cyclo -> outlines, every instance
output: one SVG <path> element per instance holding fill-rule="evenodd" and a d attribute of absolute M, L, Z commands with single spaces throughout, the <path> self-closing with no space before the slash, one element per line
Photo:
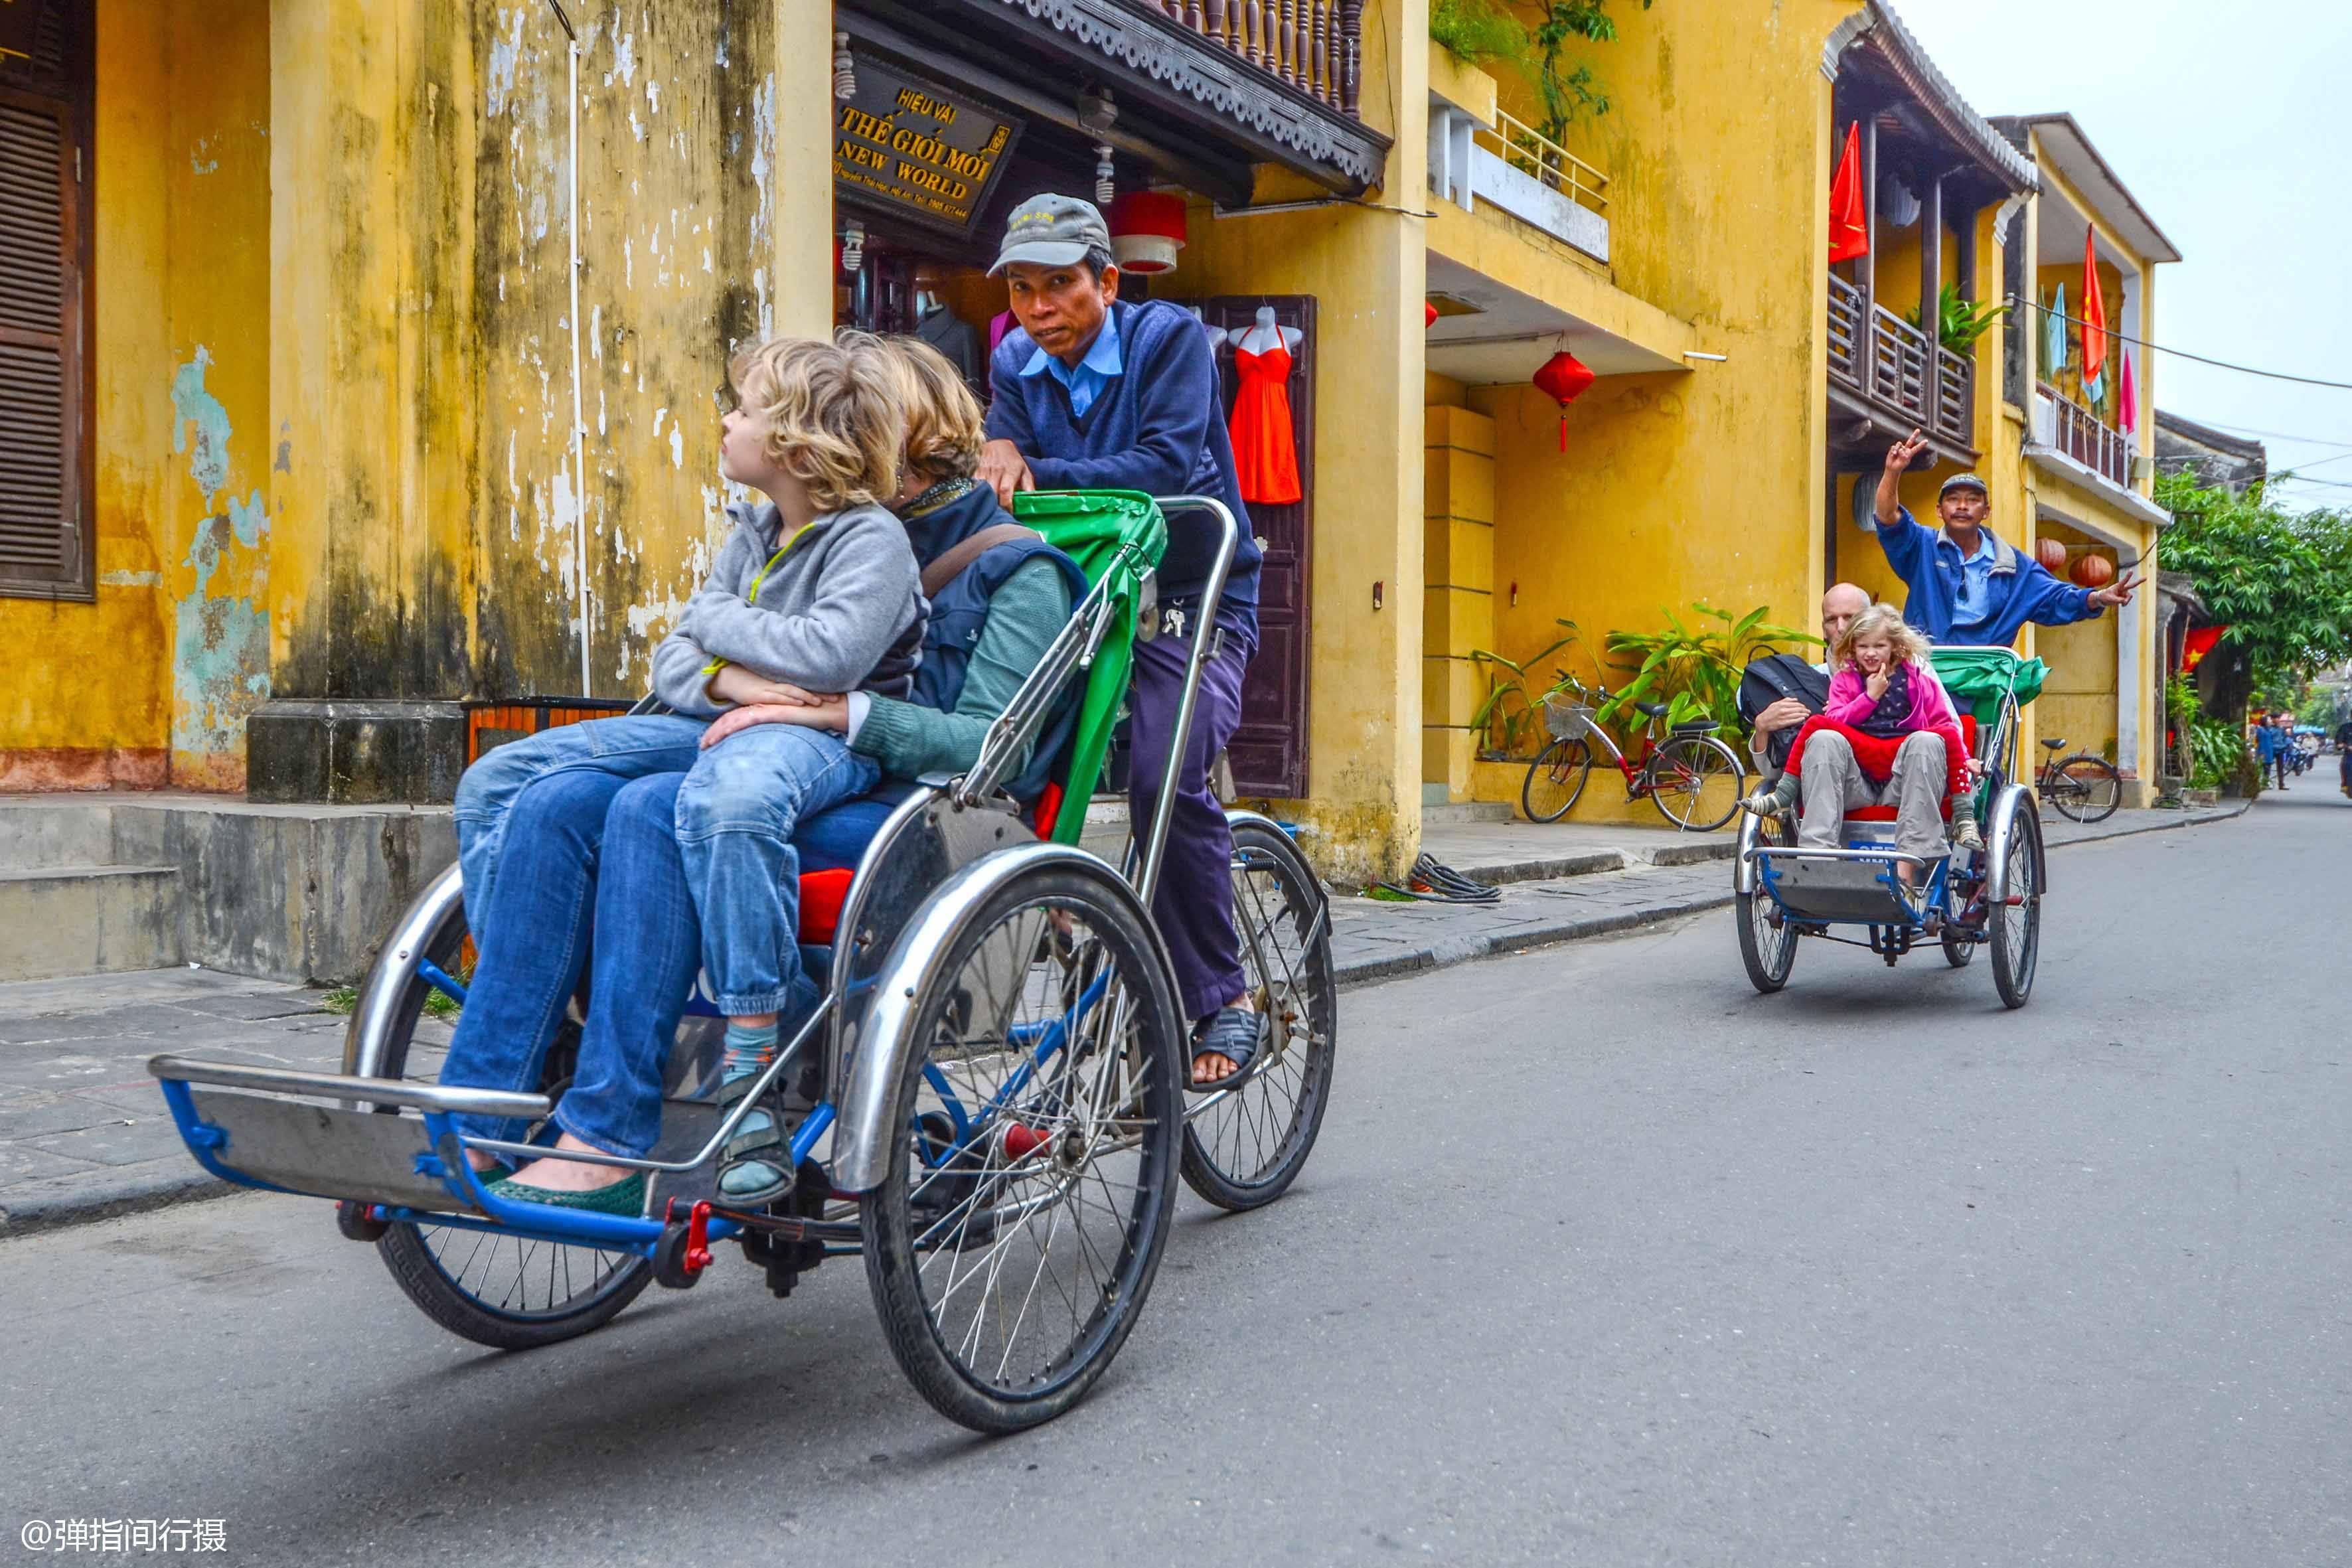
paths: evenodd
<path fill-rule="evenodd" d="M 1741 955 L 1750 981 L 1760 993 L 1775 993 L 1787 984 L 1801 936 L 1864 945 L 1891 967 L 1922 940 L 1937 940 L 1950 966 L 1966 967 L 1979 946 L 1990 946 L 1994 983 L 2006 1007 L 2025 1005 L 2035 976 L 2042 899 L 2047 889 L 2046 855 L 2032 793 L 2019 778 L 2019 714 L 2041 691 L 2047 668 L 2006 647 L 1937 647 L 1929 653 L 1935 670 L 1955 700 L 1964 737 L 1982 770 L 1976 795 L 1986 849 L 1925 858 L 1897 853 L 1893 847 L 1894 807 L 1872 807 L 1847 813 L 1841 848 L 1800 847 L 1795 817 L 1743 816 L 1735 869 L 1735 909 Z M 1921 890 L 1906 892 L 1896 870 L 1908 861 Z M 1831 934 L 1840 926 L 1865 928 L 1867 940 Z"/>
<path fill-rule="evenodd" d="M 961 777 L 929 777 L 893 811 L 853 872 L 814 872 L 802 881 L 801 949 L 825 997 L 747 1095 L 718 1100 L 721 1020 L 697 994 L 668 1053 L 662 1139 L 647 1159 L 569 1155 L 650 1173 L 646 1213 L 622 1217 L 492 1197 L 462 1151 L 546 1155 L 589 979 L 534 1095 L 440 1087 L 426 1002 L 435 994 L 464 1005 L 467 935 L 457 868 L 443 872 L 400 918 L 358 994 L 341 1076 L 158 1056 L 150 1061 L 187 1147 L 208 1172 L 243 1185 L 335 1200 L 341 1234 L 374 1245 L 404 1291 L 437 1323 L 480 1344 L 514 1350 L 560 1342 L 601 1327 L 650 1283 L 691 1287 L 731 1239 L 780 1297 L 826 1258 L 860 1253 L 887 1338 L 903 1371 L 941 1415 L 982 1432 L 1015 1431 L 1061 1414 L 1100 1377 L 1139 1318 L 1171 1225 L 1177 1174 L 1211 1205 L 1238 1212 L 1273 1202 L 1297 1176 L 1316 1139 L 1331 1085 L 1336 1005 L 1328 909 L 1320 885 L 1285 830 L 1262 815 L 1232 811 L 1236 923 L 1254 1004 L 1271 1020 L 1270 1037 L 1237 1083 L 1186 1100 L 1187 1033 L 1165 947 L 1149 915 L 1198 689 L 1238 531 L 1228 510 L 1207 498 L 1076 492 L 1020 496 L 1016 514 L 1084 566 L 1092 585 Z M 1114 866 L 1076 843 L 1121 703 L 1170 511 L 1202 513 L 1221 531 L 1154 817 Z M 732 1208 L 715 1186 L 718 1163 L 739 1122 L 762 1104 L 792 1130 L 793 1190 L 761 1209 Z M 997 788 L 1025 742 L 1065 726 L 1066 767 L 1026 809 Z M 528 1119 L 534 1131 L 520 1144 L 459 1133 L 457 1115 Z"/>

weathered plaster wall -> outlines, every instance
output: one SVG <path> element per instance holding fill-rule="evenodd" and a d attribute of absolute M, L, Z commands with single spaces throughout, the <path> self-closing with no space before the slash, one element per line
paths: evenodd
<path fill-rule="evenodd" d="M 12 651 L 12 669 L 0 686 L 0 789 L 161 785 L 169 779 L 211 789 L 242 784 L 242 717 L 268 693 L 269 483 L 267 434 L 268 18 L 267 0 L 224 0 L 198 10 L 153 0 L 107 0 L 97 7 L 98 88 L 90 193 L 92 221 L 98 597 L 93 605 L 0 599 L 0 638 Z"/>

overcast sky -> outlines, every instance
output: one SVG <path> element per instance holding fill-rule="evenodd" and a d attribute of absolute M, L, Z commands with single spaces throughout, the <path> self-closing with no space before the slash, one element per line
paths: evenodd
<path fill-rule="evenodd" d="M 2157 342 L 2265 369 L 2352 383 L 2352 310 L 2345 296 L 2352 261 L 2352 206 L 2346 183 L 2352 158 L 2352 3 L 2323 0 L 1892 0 L 1898 14 L 1975 109 L 1984 115 L 2068 111 L 2185 258 L 2156 271 Z M 2314 482 L 2277 492 L 2295 504 L 2352 507 L 2352 392 L 2268 381 L 2159 354 L 2156 401 L 2166 410 L 2266 440 L 2272 469 L 2303 468 Z"/>

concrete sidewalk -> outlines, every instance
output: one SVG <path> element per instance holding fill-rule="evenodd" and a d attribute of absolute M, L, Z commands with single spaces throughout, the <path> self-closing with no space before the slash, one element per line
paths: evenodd
<path fill-rule="evenodd" d="M 204 1174 L 183 1149 L 144 1061 L 163 1050 L 324 1071 L 340 1068 L 345 1018 L 324 1010 L 324 991 L 181 968 L 0 985 L 0 1237 L 235 1190 Z M 1489 956 L 1620 931 L 1720 907 L 1730 902 L 1731 834 L 1680 835 L 1653 829 L 1457 822 L 1433 826 L 1424 838 L 1430 853 L 1459 869 L 1507 884 L 1493 906 L 1388 902 L 1335 891 L 1332 901 L 1334 954 L 1342 985 L 1360 984 Z M 2044 829 L 2053 846 L 2222 820 L 2246 809 L 2238 803 L 2193 812 L 2126 812 L 2093 827 L 2050 820 Z"/>

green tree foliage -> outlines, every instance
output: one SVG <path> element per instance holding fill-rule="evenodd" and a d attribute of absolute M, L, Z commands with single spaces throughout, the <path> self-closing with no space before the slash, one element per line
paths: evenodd
<path fill-rule="evenodd" d="M 1612 0 L 1548 0 L 1513 5 L 1507 0 L 1432 0 L 1429 28 L 1433 39 L 1473 66 L 1502 61 L 1520 70 L 1538 94 L 1543 108 L 1538 129 L 1553 142 L 1560 141 L 1576 120 L 1607 114 L 1612 105 L 1589 60 L 1578 58 L 1581 46 L 1614 42 L 1617 26 L 1607 11 Z M 1654 0 L 1638 0 L 1646 11 Z"/>
<path fill-rule="evenodd" d="M 2292 513 L 2267 500 L 2260 485 L 2241 493 L 2200 486 L 2185 475 L 2167 475 L 2158 480 L 2156 500 L 2176 516 L 2159 544 L 2163 566 L 2190 575 L 2213 620 L 2230 629 L 2196 673 L 2204 711 L 2218 720 L 2241 721 L 2255 686 L 2291 688 L 2297 679 L 2352 656 L 2352 515 L 2328 510 Z"/>

